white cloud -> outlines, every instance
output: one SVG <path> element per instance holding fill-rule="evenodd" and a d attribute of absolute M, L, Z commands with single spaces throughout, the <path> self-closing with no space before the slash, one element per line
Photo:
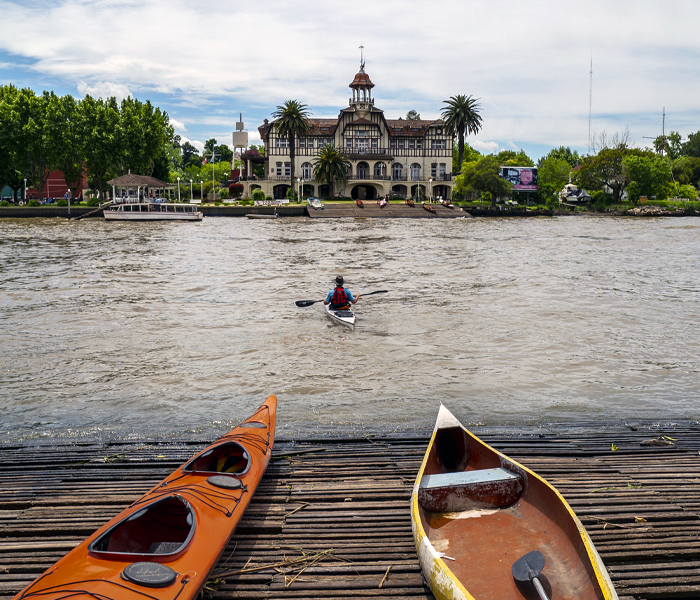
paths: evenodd
<path fill-rule="evenodd" d="M 77 86 L 78 93 L 84 96 L 89 95 L 95 98 L 100 98 L 107 99 L 114 96 L 119 103 L 124 99 L 133 96 L 127 85 L 108 82 L 96 82 L 92 85 L 88 84 L 81 80 Z"/>
<path fill-rule="evenodd" d="M 169 121 L 175 130 L 176 131 L 183 131 L 181 132 L 187 131 L 187 130 L 184 123 L 171 117 L 169 117 Z"/>
<path fill-rule="evenodd" d="M 510 141 L 508 141 L 507 144 L 507 146 L 511 148 L 513 150 L 518 151 L 519 149 L 519 148 L 514 142 Z"/>
<path fill-rule="evenodd" d="M 475 139 L 466 141 L 475 149 L 484 154 L 498 153 L 500 147 L 497 142 L 483 142 Z"/>
<path fill-rule="evenodd" d="M 196 137 L 221 139 L 233 129 L 228 125 L 196 126 L 192 117 L 210 115 L 209 108 L 225 106 L 216 116 L 233 123 L 242 111 L 250 132 L 284 100 L 295 98 L 310 106 L 315 116 L 335 114 L 348 103 L 348 85 L 359 67 L 358 13 L 373 16 L 362 20 L 362 40 L 376 104 L 394 119 L 415 108 L 424 118 L 438 118 L 444 100 L 456 94 L 470 94 L 480 98 L 484 123 L 480 136 L 489 140 L 511 140 L 521 148 L 530 143 L 586 147 L 588 131 L 589 63 L 593 53 L 593 129 L 614 132 L 629 126 L 632 138 L 641 143 L 645 135 L 660 134 L 662 106 L 677 129 L 685 134 L 698 129 L 700 39 L 695 28 L 700 19 L 700 1 L 674 0 L 671 7 L 657 0 L 590 0 L 586 2 L 539 0 L 519 4 L 506 0 L 440 0 L 433 11 L 414 3 L 358 1 L 352 4 L 307 0 L 300 20 L 298 4 L 274 0 L 261 4 L 227 4 L 213 22 L 208 12 L 185 0 L 57 0 L 50 4 L 0 0 L 3 25 L 14 34 L 0 37 L 0 50 L 29 62 L 38 82 L 50 77 L 80 83 L 100 96 L 137 93 L 140 99 L 158 96 L 158 105 L 185 122 Z M 256 48 L 235 62 L 235 77 L 218 62 L 201 58 L 220 54 L 220 43 L 234 33 L 239 48 Z M 197 37 L 197 52 L 188 44 L 167 41 L 192 39 L 193 31 L 208 33 Z M 80 25 L 81 43 L 75 44 L 75 23 Z"/>

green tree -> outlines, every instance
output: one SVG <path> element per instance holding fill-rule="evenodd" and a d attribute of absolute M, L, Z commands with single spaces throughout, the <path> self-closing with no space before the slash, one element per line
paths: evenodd
<path fill-rule="evenodd" d="M 700 131 L 689 134 L 688 139 L 685 143 L 682 144 L 682 155 L 696 157 L 700 158 Z"/>
<path fill-rule="evenodd" d="M 658 136 L 653 143 L 657 153 L 668 156 L 672 160 L 674 160 L 680 156 L 682 151 L 681 136 L 677 131 L 671 131 L 669 135 L 663 136 Z"/>
<path fill-rule="evenodd" d="M 479 113 L 480 109 L 480 105 L 477 100 L 471 96 L 457 95 L 444 102 L 445 106 L 441 110 L 447 132 L 452 135 L 457 135 L 458 139 L 458 172 L 462 170 L 464 152 L 465 136 L 470 133 L 476 135 L 482 126 L 482 118 Z"/>
<path fill-rule="evenodd" d="M 89 185 L 98 191 L 99 197 L 103 200 L 109 178 L 116 175 L 116 167 L 121 152 L 120 141 L 117 131 L 120 119 L 119 108 L 115 98 L 111 98 L 106 101 L 95 99 L 88 95 L 80 103 L 82 130 L 82 153 L 88 173 Z"/>
<path fill-rule="evenodd" d="M 534 163 L 526 153 L 522 149 L 517 152 L 511 150 L 503 150 L 496 156 L 502 166 L 514 166 L 535 167 Z"/>
<path fill-rule="evenodd" d="M 597 155 L 586 157 L 581 164 L 579 169 L 574 172 L 573 179 L 576 184 L 589 190 L 602 190 L 606 187 L 611 190 L 614 202 L 619 202 L 627 182 L 623 169 L 623 161 L 628 152 L 626 145 L 621 147 L 605 148 L 599 151 Z"/>
<path fill-rule="evenodd" d="M 476 162 L 472 163 L 457 176 L 456 181 L 456 188 L 459 193 L 464 193 L 472 191 L 491 194 L 491 205 L 495 207 L 496 201 L 499 197 L 510 195 L 512 187 L 511 183 L 500 176 L 501 170 L 501 165 L 497 158 L 493 156 L 485 156 Z"/>
<path fill-rule="evenodd" d="M 118 134 L 121 147 L 118 164 L 118 171 L 123 174 L 130 170 L 133 174 L 152 175 L 156 159 L 162 152 L 163 146 L 167 143 L 172 144 L 174 133 L 167 113 L 153 106 L 150 101 L 142 102 L 128 96 L 120 104 Z"/>
<path fill-rule="evenodd" d="M 672 168 L 673 174 L 676 180 L 681 184 L 692 184 L 700 188 L 700 158 L 691 156 L 682 156 L 673 161 Z"/>
<path fill-rule="evenodd" d="M 698 191 L 691 185 L 685 185 L 674 182 L 668 184 L 666 191 L 666 196 L 673 198 L 684 198 L 693 201 L 698 199 Z"/>
<path fill-rule="evenodd" d="M 20 147 L 19 132 L 15 126 L 12 113 L 19 91 L 14 85 L 0 86 L 0 189 L 7 184 L 13 191 L 13 197 L 16 202 L 19 191 L 23 182 L 23 175 L 19 169 L 18 154 Z"/>
<path fill-rule="evenodd" d="M 295 146 L 297 137 L 308 134 L 309 128 L 308 119 L 309 113 L 306 105 L 300 103 L 296 100 L 289 100 L 277 108 L 273 115 L 278 134 L 282 137 L 286 137 L 289 141 L 290 163 L 290 189 L 294 190 L 295 170 Z"/>
<path fill-rule="evenodd" d="M 576 149 L 572 151 L 570 147 L 561 146 L 557 148 L 554 148 L 546 155 L 538 160 L 538 165 L 542 164 L 546 160 L 552 158 L 564 159 L 570 166 L 572 168 L 576 167 L 581 162 L 581 157 Z"/>
<path fill-rule="evenodd" d="M 549 205 L 558 202 L 558 197 L 559 193 L 564 187 L 568 183 L 572 167 L 565 159 L 553 155 L 545 158 L 538 166 L 538 192 L 541 198 Z"/>
<path fill-rule="evenodd" d="M 43 198 L 43 189 L 48 178 L 49 172 L 54 168 L 57 161 L 57 149 L 51 142 L 47 129 L 47 115 L 49 103 L 54 101 L 55 95 L 51 92 L 45 92 L 38 96 L 30 89 L 21 89 L 17 95 L 11 111 L 11 126 L 15 128 L 17 137 L 15 137 L 17 162 L 18 169 L 24 173 L 31 185 L 37 189 L 40 199 Z"/>
<path fill-rule="evenodd" d="M 334 144 L 326 144 L 316 151 L 313 161 L 313 171 L 315 182 L 326 182 L 329 187 L 329 192 L 332 197 L 333 194 L 333 183 L 335 180 L 345 182 L 350 164 L 347 155 L 339 148 Z"/>
<path fill-rule="evenodd" d="M 50 143 L 55 147 L 55 167 L 62 172 L 66 185 L 71 191 L 71 196 L 75 199 L 85 168 L 83 158 L 83 130 L 82 113 L 80 109 L 80 103 L 69 95 L 61 97 L 51 96 L 46 108 L 47 133 Z"/>
<path fill-rule="evenodd" d="M 181 145 L 182 157 L 182 167 L 185 168 L 190 165 L 197 165 L 201 166 L 202 162 L 202 158 L 199 154 L 197 148 L 188 141 Z"/>
<path fill-rule="evenodd" d="M 409 110 L 406 115 L 406 120 L 411 121 L 420 120 L 420 115 L 417 111 L 413 110 Z"/>
<path fill-rule="evenodd" d="M 467 143 L 465 142 L 463 152 L 463 165 L 470 163 L 475 162 L 481 158 L 482 154 Z M 452 166 L 452 172 L 456 174 L 460 172 L 459 161 L 459 150 L 458 143 L 455 141 L 453 145 Z"/>
<path fill-rule="evenodd" d="M 656 155 L 628 155 L 623 158 L 623 172 L 627 182 L 637 182 L 633 190 L 627 190 L 632 197 L 632 191 L 636 192 L 633 200 L 637 200 L 639 196 L 655 196 L 659 199 L 665 198 L 666 188 L 671 179 L 671 169 L 666 159 Z"/>

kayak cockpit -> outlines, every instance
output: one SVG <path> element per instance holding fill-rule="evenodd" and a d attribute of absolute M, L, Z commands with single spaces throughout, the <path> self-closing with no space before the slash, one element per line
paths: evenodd
<path fill-rule="evenodd" d="M 193 472 L 202 473 L 223 473 L 241 475 L 247 472 L 250 467 L 250 455 L 244 447 L 235 442 L 228 442 L 209 449 L 195 457 L 182 468 L 183 473 L 189 473 Z"/>
<path fill-rule="evenodd" d="M 96 555 L 174 555 L 184 550 L 194 535 L 196 524 L 196 518 L 191 505 L 180 496 L 173 495 L 154 502 L 133 513 L 109 529 L 89 545 L 89 552 Z"/>

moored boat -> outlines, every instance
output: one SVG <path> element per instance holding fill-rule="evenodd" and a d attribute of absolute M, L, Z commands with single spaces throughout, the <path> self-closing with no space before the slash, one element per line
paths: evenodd
<path fill-rule="evenodd" d="M 363 208 L 364 208 L 364 204 L 362 200 L 360 199 L 356 199 L 356 203 L 358 207 Z"/>
<path fill-rule="evenodd" d="M 450 202 L 446 200 L 442 200 L 441 203 L 441 204 L 447 208 L 454 209 L 454 205 Z"/>
<path fill-rule="evenodd" d="M 415 206 L 415 202 L 411 199 L 407 197 L 405 202 L 408 206 L 413 207 Z"/>
<path fill-rule="evenodd" d="M 250 213 L 245 216 L 249 219 L 275 219 L 280 218 L 276 211 L 273 215 L 267 214 L 254 214 Z"/>
<path fill-rule="evenodd" d="M 314 209 L 316 210 L 325 208 L 323 206 L 323 205 L 319 199 L 315 197 L 309 197 L 307 200 L 309 206 Z"/>
<path fill-rule="evenodd" d="M 72 596 L 120 600 L 191 600 L 197 597 L 248 505 L 271 457 L 275 430 L 277 398 L 271 395 L 252 416 L 199 453 L 76 547 L 16 596 L 14 600 L 60 600 Z"/>
<path fill-rule="evenodd" d="M 330 304 L 324 305 L 327 316 L 333 321 L 349 327 L 354 327 L 356 318 L 354 312 L 350 309 L 340 310 L 336 309 L 332 309 Z"/>
<path fill-rule="evenodd" d="M 104 208 L 103 212 L 105 220 L 116 221 L 201 221 L 203 218 L 203 213 L 198 209 L 197 205 L 192 204 L 170 203 L 146 202 L 140 202 L 138 203 L 126 203 L 113 205 Z"/>
<path fill-rule="evenodd" d="M 441 406 L 434 431 L 413 489 L 411 504 L 413 534 L 422 570 L 433 593 L 438 600 L 455 599 L 525 599 L 538 597 L 533 582 L 516 580 L 513 564 L 539 551 L 545 561 L 538 578 L 548 598 L 574 600 L 617 600 L 617 595 L 605 568 L 584 527 L 559 492 L 537 474 L 492 448 L 465 429 L 445 407 Z"/>
<path fill-rule="evenodd" d="M 436 214 L 436 209 L 432 206 L 423 202 L 422 205 L 425 210 L 433 214 Z"/>

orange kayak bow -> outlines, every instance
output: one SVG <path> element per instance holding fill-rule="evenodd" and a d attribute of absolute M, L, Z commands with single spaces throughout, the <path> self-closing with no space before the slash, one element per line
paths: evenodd
<path fill-rule="evenodd" d="M 77 596 L 100 600 L 189 600 L 197 596 L 244 513 L 270 460 L 274 439 L 277 399 L 272 395 L 250 418 L 199 453 L 70 552 L 20 593 L 14 600 L 57 600 Z"/>

